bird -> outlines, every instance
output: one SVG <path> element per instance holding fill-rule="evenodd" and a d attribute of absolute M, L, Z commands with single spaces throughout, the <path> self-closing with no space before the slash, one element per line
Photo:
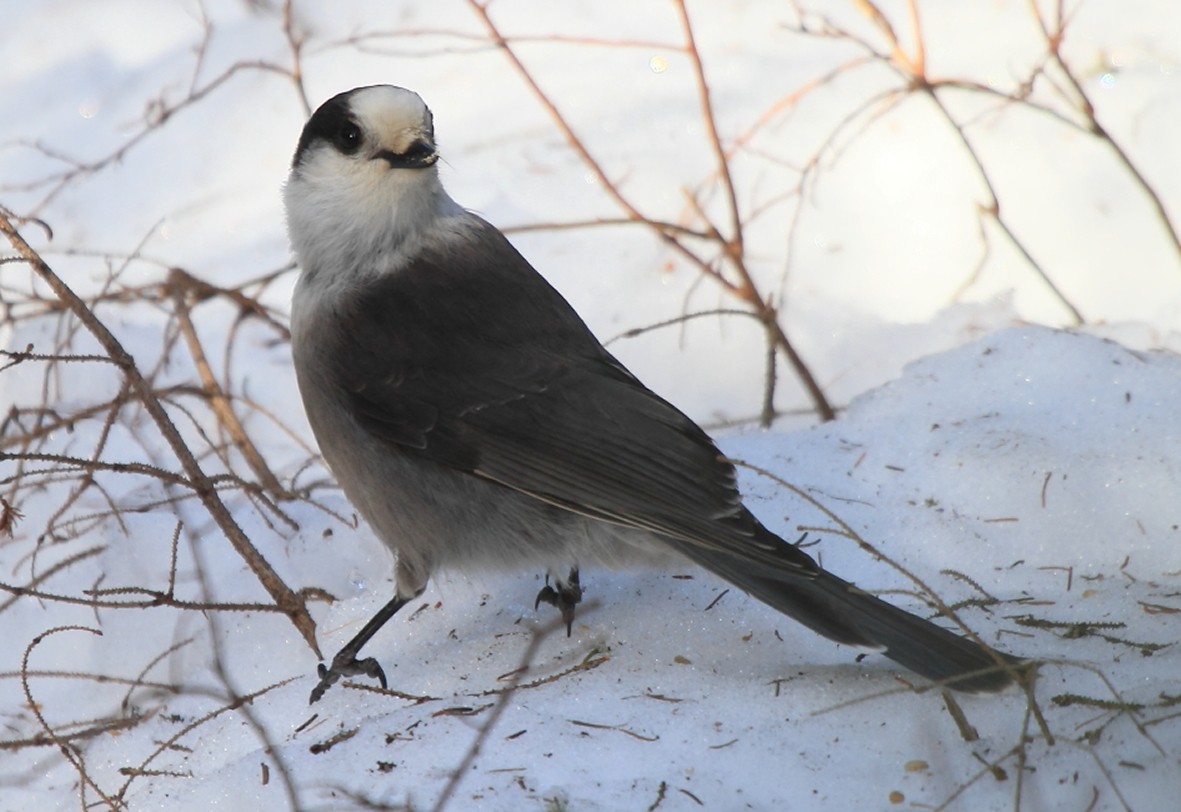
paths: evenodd
<path fill-rule="evenodd" d="M 395 556 L 393 596 L 319 674 L 309 701 L 316 702 L 341 677 L 366 675 L 388 685 L 378 660 L 358 657 L 362 648 L 397 611 L 423 593 L 435 571 L 541 570 L 547 577 L 534 605 L 553 604 L 569 630 L 583 593 L 579 570 L 589 566 L 663 566 L 691 561 L 834 642 L 875 650 L 934 683 L 970 693 L 999 692 L 1014 681 L 1021 661 L 887 603 L 823 569 L 805 552 L 764 527 L 742 503 L 734 466 L 696 423 L 645 385 L 606 350 L 573 308 L 492 224 L 456 203 L 441 186 L 432 112 L 416 92 L 388 84 L 350 89 L 326 101 L 306 120 L 283 192 L 289 238 L 299 269 L 291 303 L 291 348 L 298 388 L 322 456 L 348 499 Z"/>

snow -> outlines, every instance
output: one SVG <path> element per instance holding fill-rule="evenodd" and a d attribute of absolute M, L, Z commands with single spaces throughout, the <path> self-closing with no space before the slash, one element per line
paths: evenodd
<path fill-rule="evenodd" d="M 979 215 L 988 193 L 948 123 L 917 96 L 893 105 L 870 101 L 899 81 L 881 64 L 846 73 L 752 131 L 750 125 L 787 94 L 861 52 L 844 42 L 796 33 L 790 5 L 731 1 L 689 4 L 724 140 L 751 135 L 734 159 L 751 267 L 841 417 L 816 425 L 806 397 L 781 362 L 773 429 L 754 428 L 764 382 L 765 339 L 750 318 L 709 317 L 612 341 L 611 349 L 651 386 L 709 427 L 737 461 L 749 507 L 788 541 L 806 537 L 826 567 L 919 613 L 925 584 L 990 644 L 1044 661 L 1034 693 L 956 698 L 978 738 L 968 742 L 937 693 L 915 693 L 891 662 L 827 642 L 700 570 L 582 573 L 586 595 L 569 638 L 549 607 L 533 610 L 541 573 L 443 574 L 368 645 L 401 697 L 340 684 L 309 709 L 316 658 L 285 616 L 270 611 L 100 608 L 0 590 L 0 811 L 76 809 L 121 791 L 129 809 L 733 809 L 1164 810 L 1181 794 L 1181 718 L 1176 709 L 1181 570 L 1181 262 L 1147 197 L 1109 146 L 1055 118 L 967 93 L 947 97 L 988 172 L 1007 224 L 1087 321 L 1079 327 L 993 222 Z M 292 80 L 276 71 L 242 68 L 103 167 L 57 185 L 38 181 L 110 154 L 142 132 L 159 99 L 172 106 L 239 63 L 291 64 L 279 9 L 262 2 L 5 3 L 0 84 L 0 204 L 53 226 L 52 242 L 32 223 L 21 231 L 69 283 L 88 295 L 158 282 L 172 266 L 226 288 L 281 270 L 289 260 L 279 192 L 305 112 Z M 371 3 L 295 4 L 310 104 L 351 86 L 389 81 L 417 89 L 433 108 L 452 196 L 503 228 L 621 216 L 465 3 L 413 1 L 375 11 Z M 686 188 L 718 223 L 726 220 L 673 3 L 547 3 L 500 0 L 489 9 L 532 70 L 612 177 L 649 217 L 696 226 Z M 175 538 L 176 596 L 191 602 L 266 603 L 265 593 L 198 504 L 154 478 L 106 472 L 72 502 L 72 480 L 46 478 L 13 492 L 13 477 L 51 467 L 0 456 L 0 494 L 23 513 L 10 540 L 0 537 L 0 582 L 58 595 L 131 601 L 167 587 Z M 1181 16 L 1169 1 L 1075 6 L 1062 52 L 1095 102 L 1098 116 L 1178 221 Z M 511 231 L 513 240 L 605 340 L 682 314 L 739 305 L 640 225 Z M 392 593 L 392 560 L 335 489 L 269 507 L 231 487 L 222 492 L 237 521 L 289 586 L 325 590 L 338 600 L 310 603 L 321 649 L 330 657 Z M 217 298 L 192 304 L 197 333 L 269 466 L 287 486 L 306 487 L 329 477 L 313 456 L 282 332 Z M 1042 43 L 1024 2 L 920 4 L 932 76 L 965 76 L 1008 92 L 1038 61 Z M 167 304 L 147 299 L 95 308 L 137 360 L 162 386 L 199 380 Z M 111 398 L 121 382 L 109 365 L 73 362 L 55 375 L 30 361 L 0 369 L 0 407 L 36 405 L 46 390 L 59 415 Z M 178 469 L 147 417 L 127 406 L 104 437 L 100 419 L 53 433 L 47 452 Z M 2 347 L 52 352 L 73 328 L 53 314 L 0 324 Z M 177 396 L 172 414 L 195 447 L 221 438 L 202 401 Z M 120 718 L 127 727 L 74 739 L 69 760 L 55 746 L 14 745 L 44 732 L 38 714 L 62 736 Z M 20 315 L 29 272 L 0 264 L 0 301 Z M 284 322 L 294 272 L 252 292 Z M 876 29 L 850 5 L 813 5 L 885 48 Z M 1032 97 L 1074 121 L 1057 72 Z M 905 45 L 912 41 L 903 4 L 881 4 Z M 801 199 L 799 169 L 822 152 Z M 844 118 L 864 104 L 867 112 L 822 146 Z M 70 352 L 99 351 L 80 333 Z M 105 516 L 111 502 L 138 509 Z"/>

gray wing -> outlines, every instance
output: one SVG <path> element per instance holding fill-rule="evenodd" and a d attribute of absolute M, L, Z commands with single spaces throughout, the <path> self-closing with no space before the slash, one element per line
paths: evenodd
<path fill-rule="evenodd" d="M 645 387 L 602 347 L 571 307 L 494 228 L 473 216 L 474 232 L 423 251 L 410 266 L 358 290 L 336 323 L 342 327 L 331 353 L 338 360 L 337 379 L 358 422 L 393 452 L 414 454 L 594 518 L 663 534 L 684 542 L 812 573 L 815 565 L 795 548 L 769 536 L 741 504 L 732 467 L 697 424 Z"/>
<path fill-rule="evenodd" d="M 740 504 L 733 470 L 699 426 L 647 389 L 603 349 L 570 307 L 492 227 L 473 217 L 475 232 L 423 252 L 410 266 L 356 291 L 332 320 L 332 333 L 321 337 L 341 395 L 357 422 L 392 453 L 409 454 L 493 482 L 571 511 L 666 536 L 670 546 L 819 633 L 845 643 L 882 648 L 887 656 L 923 675 L 969 691 L 995 691 L 1012 681 L 1001 659 L 972 642 L 865 593 L 818 567 L 806 554 L 770 533 Z"/>

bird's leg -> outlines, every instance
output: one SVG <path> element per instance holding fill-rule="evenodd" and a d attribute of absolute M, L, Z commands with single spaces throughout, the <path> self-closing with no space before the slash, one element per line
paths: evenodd
<path fill-rule="evenodd" d="M 371 618 L 356 636 L 349 641 L 333 658 L 331 667 L 326 667 L 322 662 L 318 666 L 319 682 L 311 692 L 309 704 L 317 702 L 331 685 L 344 676 L 365 675 L 377 679 L 383 689 L 387 687 L 387 681 L 383 670 L 375 658 L 366 658 L 359 661 L 356 656 L 361 649 L 392 616 L 412 599 L 396 595 Z"/>
<path fill-rule="evenodd" d="M 558 608 L 566 625 L 568 637 L 571 634 L 576 605 L 582 600 L 582 593 L 578 569 L 574 566 L 565 580 L 554 577 L 555 586 L 549 585 L 549 573 L 546 577 L 546 584 L 538 594 L 535 603 L 535 611 L 543 601 Z"/>

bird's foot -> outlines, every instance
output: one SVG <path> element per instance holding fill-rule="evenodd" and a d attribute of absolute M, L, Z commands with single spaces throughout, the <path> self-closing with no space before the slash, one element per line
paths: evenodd
<path fill-rule="evenodd" d="M 322 662 L 318 666 L 319 682 L 311 692 L 309 704 L 317 702 L 332 685 L 342 677 L 364 675 L 377 679 L 383 689 L 388 688 L 386 677 L 382 668 L 375 658 L 367 658 L 358 660 L 350 646 L 345 646 L 333 659 L 331 667 L 326 667 Z"/>
<path fill-rule="evenodd" d="M 544 602 L 559 609 L 567 630 L 567 635 L 571 636 L 575 608 L 582 598 L 582 590 L 580 585 L 578 568 L 573 568 L 565 581 L 555 578 L 553 587 L 549 582 L 549 576 L 546 577 L 546 584 L 538 594 L 535 603 L 535 610 Z"/>

